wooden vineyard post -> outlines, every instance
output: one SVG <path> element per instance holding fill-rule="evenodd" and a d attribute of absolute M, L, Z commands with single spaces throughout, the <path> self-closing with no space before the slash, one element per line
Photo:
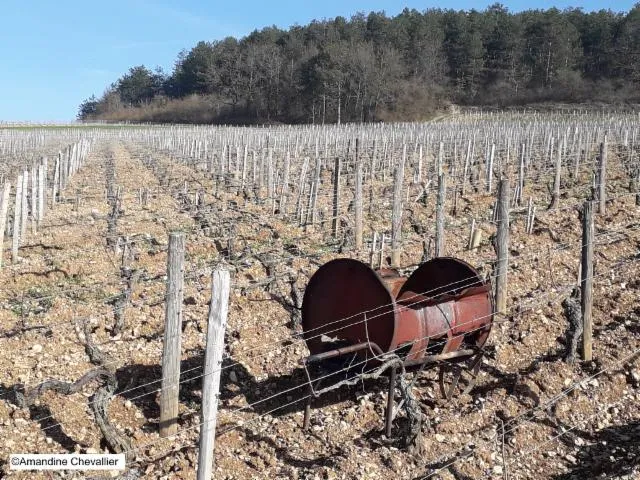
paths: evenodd
<path fill-rule="evenodd" d="M 9 203 L 11 186 L 10 183 L 5 181 L 1 197 L 0 198 L 0 264 L 0 268 L 2 267 L 4 250 L 4 239 L 6 227 L 6 223 Z"/>
<path fill-rule="evenodd" d="M 527 210 L 526 228 L 525 229 L 526 233 L 531 234 L 533 233 L 533 228 L 535 220 L 535 211 L 536 207 L 533 204 L 533 199 L 531 196 L 529 199 Z"/>
<path fill-rule="evenodd" d="M 402 191 L 404 176 L 404 166 L 406 155 L 406 145 L 403 150 L 402 158 L 396 168 L 394 174 L 393 208 L 392 213 L 391 263 L 391 267 L 400 267 L 401 248 L 402 210 Z"/>
<path fill-rule="evenodd" d="M 165 330 L 163 340 L 162 373 L 162 386 L 160 400 L 160 437 L 167 437 L 175 434 L 177 430 L 178 402 L 181 353 L 181 335 L 184 271 L 183 267 L 185 250 L 185 235 L 181 232 L 172 232 L 169 237 L 167 268 L 167 286 L 165 316 Z"/>
<path fill-rule="evenodd" d="M 436 230 L 435 253 L 435 257 L 440 257 L 444 255 L 444 248 L 445 242 L 444 238 L 445 232 L 445 210 L 446 188 L 446 182 L 444 174 L 440 174 L 439 177 L 437 202 L 436 211 Z"/>
<path fill-rule="evenodd" d="M 65 169 L 65 165 L 66 151 L 64 153 L 59 151 L 59 174 L 57 178 L 57 188 L 58 196 L 62 198 L 63 182 L 64 175 Z"/>
<path fill-rule="evenodd" d="M 268 199 L 271 204 L 271 211 L 275 210 L 275 200 L 274 173 L 273 156 L 273 152 L 270 148 L 268 152 L 267 177 L 267 195 Z"/>
<path fill-rule="evenodd" d="M 559 144 L 556 153 L 556 157 L 555 170 L 554 183 L 551 204 L 549 205 L 549 209 L 553 209 L 557 208 L 559 202 L 560 192 L 561 169 L 562 153 L 562 149 Z"/>
<path fill-rule="evenodd" d="M 28 170 L 25 169 L 23 175 L 23 183 L 21 199 L 22 203 L 21 212 L 21 221 L 20 225 L 21 229 L 20 236 L 20 243 L 22 243 L 26 237 L 28 221 L 28 187 L 29 183 L 28 181 L 29 175 Z"/>
<path fill-rule="evenodd" d="M 77 144 L 74 144 L 69 147 L 69 161 L 67 170 L 67 174 L 65 188 L 66 188 L 71 177 L 75 172 L 75 165 L 77 157 L 76 154 L 77 148 Z"/>
<path fill-rule="evenodd" d="M 275 177 L 274 192 L 277 188 L 277 185 L 280 183 L 281 179 L 281 173 L 280 171 L 276 171 Z M 275 196 L 274 197 L 272 203 L 272 214 L 275 215 L 278 210 L 276 206 L 278 205 L 278 202 Z M 237 195 L 240 193 L 236 193 Z"/>
<path fill-rule="evenodd" d="M 305 229 L 312 224 L 312 217 L 313 211 L 312 204 L 314 197 L 316 186 L 315 182 L 311 182 L 309 188 L 308 187 L 309 195 L 306 213 L 306 220 L 304 220 Z"/>
<path fill-rule="evenodd" d="M 600 214 L 604 214 L 606 209 L 606 177 L 607 155 L 607 137 L 605 134 L 604 141 L 600 144 L 599 167 L 598 180 L 598 184 L 596 187 L 598 190 L 599 209 L 598 212 Z"/>
<path fill-rule="evenodd" d="M 23 182 L 22 175 L 19 174 L 16 185 L 16 193 L 14 205 L 13 237 L 12 238 L 12 262 L 17 264 L 18 258 L 18 251 L 20 238 L 21 228 L 20 226 L 22 217 L 22 194 Z"/>
<path fill-rule="evenodd" d="M 224 346 L 224 338 L 228 312 L 230 285 L 230 275 L 227 270 L 219 268 L 213 271 L 211 298 L 208 321 L 206 344 L 205 363 L 203 375 L 201 425 L 200 429 L 197 480 L 210 480 L 212 477 L 219 390 Z"/>
<path fill-rule="evenodd" d="M 56 159 L 54 171 L 54 176 L 52 188 L 51 207 L 57 202 L 58 187 L 60 172 L 60 158 L 61 156 L 60 153 Z"/>
<path fill-rule="evenodd" d="M 315 180 L 313 183 L 314 187 L 311 191 L 310 206 L 309 211 L 310 219 L 306 222 L 315 224 L 317 220 L 317 205 L 318 191 L 320 187 L 320 180 L 321 160 L 320 156 L 316 153 L 315 176 Z"/>
<path fill-rule="evenodd" d="M 300 175 L 298 187 L 298 195 L 296 205 L 295 217 L 299 219 L 299 223 L 302 224 L 303 223 L 302 214 L 304 198 L 304 192 L 306 184 L 305 182 L 307 170 L 308 169 L 309 159 L 305 158 L 302 165 Z"/>
<path fill-rule="evenodd" d="M 38 165 L 38 194 L 37 223 L 39 228 L 44 218 L 44 214 L 45 198 L 44 199 L 45 191 L 45 177 L 44 175 L 45 169 L 44 165 Z"/>
<path fill-rule="evenodd" d="M 415 183 L 419 185 L 422 181 L 423 161 L 423 146 L 419 145 L 418 163 L 417 164 L 416 179 Z"/>
<path fill-rule="evenodd" d="M 593 204 L 588 200 L 584 205 L 583 212 L 583 230 L 581 256 L 581 303 L 583 327 L 583 360 L 588 361 L 592 361 L 592 317 L 593 295 L 593 245 L 594 235 L 593 212 Z"/>
<path fill-rule="evenodd" d="M 240 153 L 241 149 L 239 145 L 236 145 L 236 151 L 235 166 L 233 174 L 234 183 L 237 189 L 236 191 L 236 195 L 238 195 L 240 191 L 238 187 L 238 181 L 240 177 L 240 161 L 241 155 Z"/>
<path fill-rule="evenodd" d="M 280 214 L 286 215 L 286 203 L 289 192 L 288 191 L 289 186 L 290 168 L 290 153 L 287 149 L 285 160 L 283 178 L 279 206 Z M 243 183 L 244 181 L 244 172 L 243 174 Z"/>
<path fill-rule="evenodd" d="M 363 246 L 363 174 L 362 163 L 359 157 L 359 142 L 356 138 L 355 149 L 356 173 L 355 184 L 355 247 L 357 251 L 361 250 Z"/>
<path fill-rule="evenodd" d="M 580 133 L 580 135 L 578 139 L 578 145 L 576 154 L 576 158 L 574 166 L 574 182 L 578 182 L 579 172 L 580 163 L 580 159 L 582 152 L 582 133 Z"/>
<path fill-rule="evenodd" d="M 454 193 L 453 204 L 452 215 L 455 219 L 457 217 L 458 207 L 458 190 L 455 185 L 454 188 Z"/>
<path fill-rule="evenodd" d="M 375 268 L 374 263 L 378 237 L 378 233 L 379 232 L 375 231 L 374 232 L 371 245 L 370 256 L 370 264 L 371 268 Z"/>
<path fill-rule="evenodd" d="M 370 158 L 369 167 L 370 170 L 369 175 L 369 186 L 368 190 L 369 196 L 369 203 L 368 212 L 370 216 L 373 211 L 374 185 L 376 177 L 375 173 L 376 165 L 377 145 L 375 139 L 373 142 L 373 150 L 372 154 Z"/>
<path fill-rule="evenodd" d="M 471 250 L 474 250 L 479 248 L 482 241 L 482 229 L 478 228 L 475 228 L 475 229 L 472 236 Z"/>
<path fill-rule="evenodd" d="M 46 214 L 46 210 L 48 206 L 47 201 L 47 196 L 48 192 L 47 188 L 48 170 L 48 158 L 44 156 L 43 163 L 43 180 L 42 178 L 43 186 L 43 196 L 42 200 L 43 204 L 42 211 L 42 220 Z"/>
<path fill-rule="evenodd" d="M 62 157 L 62 160 L 60 172 L 61 172 L 59 179 L 60 180 L 59 189 L 60 195 L 66 189 L 68 176 L 69 161 L 70 157 L 70 151 L 68 147 Z"/>
<path fill-rule="evenodd" d="M 525 171 L 524 173 L 525 165 L 525 145 L 523 142 L 522 146 L 522 150 L 521 154 L 519 167 L 518 186 L 518 190 L 516 199 L 516 203 L 519 207 L 522 202 L 522 198 L 524 186 L 524 179 Z"/>
<path fill-rule="evenodd" d="M 337 239 L 339 227 L 339 213 L 340 191 L 340 173 L 341 165 L 340 158 L 336 156 L 334 167 L 334 182 L 333 201 L 332 236 Z"/>
<path fill-rule="evenodd" d="M 471 139 L 468 140 L 468 141 L 465 159 L 464 170 L 463 169 L 462 187 L 461 194 L 464 198 L 466 190 L 465 188 L 468 175 L 469 165 L 471 158 Z"/>
<path fill-rule="evenodd" d="M 487 171 L 486 169 L 487 183 L 486 187 L 488 193 L 491 193 L 493 184 L 493 168 L 495 153 L 495 144 L 491 144 L 490 154 L 487 163 Z"/>
<path fill-rule="evenodd" d="M 496 313 L 505 314 L 507 309 L 507 277 L 508 263 L 509 227 L 509 212 L 510 186 L 508 177 L 500 179 L 499 186 L 497 207 L 498 213 L 497 219 L 496 252 L 497 256 L 496 269 L 496 288 L 495 299 Z"/>
<path fill-rule="evenodd" d="M 37 211 L 38 201 L 37 197 L 38 185 L 37 169 L 32 164 L 31 171 L 31 223 L 32 233 L 36 234 L 37 230 Z"/>
<path fill-rule="evenodd" d="M 241 182 L 240 191 L 244 192 L 245 191 L 247 176 L 247 167 L 248 151 L 247 146 L 245 143 L 244 148 L 242 167 L 242 171 Z"/>
<path fill-rule="evenodd" d="M 471 250 L 473 247 L 473 240 L 475 233 L 475 218 L 472 218 L 472 221 L 470 227 L 469 239 L 468 241 L 467 250 Z"/>
<path fill-rule="evenodd" d="M 389 378 L 389 388 L 387 398 L 386 416 L 385 429 L 385 434 L 387 439 L 391 438 L 394 404 L 394 394 L 396 386 L 397 368 L 395 366 L 390 369 Z"/>
<path fill-rule="evenodd" d="M 259 165 L 257 157 L 257 153 L 255 149 L 252 152 L 252 186 L 256 194 L 256 198 L 258 198 L 258 194 L 260 187 Z"/>

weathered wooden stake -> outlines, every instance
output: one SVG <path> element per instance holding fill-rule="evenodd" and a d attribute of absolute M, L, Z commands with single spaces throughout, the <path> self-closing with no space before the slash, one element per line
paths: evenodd
<path fill-rule="evenodd" d="M 332 230 L 332 234 L 335 239 L 338 235 L 339 225 L 339 213 L 340 191 L 340 176 L 341 162 L 339 157 L 336 157 L 334 167 L 334 180 L 333 203 Z"/>
<path fill-rule="evenodd" d="M 473 250 L 479 248 L 482 241 L 482 231 L 481 229 L 476 227 L 473 233 L 471 244 L 471 249 Z"/>
<path fill-rule="evenodd" d="M 47 183 L 48 177 L 48 158 L 44 156 L 43 163 L 43 197 L 42 220 L 46 214 L 46 211 L 48 207 L 47 201 L 48 189 Z"/>
<path fill-rule="evenodd" d="M 60 182 L 59 189 L 60 195 L 66 188 L 68 179 L 69 171 L 70 152 L 70 148 L 67 148 L 62 158 L 61 169 Z"/>
<path fill-rule="evenodd" d="M 504 314 L 507 310 L 507 282 L 509 233 L 509 215 L 510 185 L 508 176 L 500 179 L 499 186 L 497 208 L 498 212 L 496 242 L 496 252 L 497 256 L 496 269 L 496 291 L 495 298 L 496 312 Z"/>
<path fill-rule="evenodd" d="M 580 164 L 580 158 L 582 154 L 582 133 L 580 133 L 580 135 L 578 139 L 578 145 L 576 154 L 576 158 L 574 166 L 574 183 L 578 183 L 579 170 Z"/>
<path fill-rule="evenodd" d="M 402 192 L 404 176 L 404 167 L 406 156 L 406 145 L 403 149 L 402 157 L 395 170 L 394 175 L 393 209 L 392 212 L 392 225 L 391 266 L 395 268 L 400 266 L 401 250 L 402 210 Z"/>
<path fill-rule="evenodd" d="M 474 235 L 475 233 L 475 229 L 476 223 L 475 218 L 473 218 L 471 223 L 469 237 L 468 243 L 467 250 L 471 250 L 472 248 Z"/>
<path fill-rule="evenodd" d="M 452 216 L 455 218 L 457 217 L 458 207 L 458 188 L 454 187 L 454 195 L 452 212 Z"/>
<path fill-rule="evenodd" d="M 557 208 L 559 202 L 560 192 L 561 168 L 562 154 L 562 150 L 559 144 L 556 154 L 555 173 L 553 190 L 551 204 L 549 205 L 549 209 L 553 209 Z"/>
<path fill-rule="evenodd" d="M 444 255 L 444 249 L 445 241 L 444 237 L 445 227 L 445 211 L 446 187 L 446 182 L 444 174 L 440 174 L 438 181 L 438 192 L 436 210 L 436 229 L 435 252 L 435 257 L 440 257 Z"/>
<path fill-rule="evenodd" d="M 495 144 L 491 144 L 490 154 L 487 163 L 487 169 L 486 173 L 487 177 L 487 192 L 491 194 L 493 182 L 493 168 L 495 153 Z"/>
<path fill-rule="evenodd" d="M 302 215 L 304 196 L 304 191 L 306 184 L 306 178 L 309 161 L 309 159 L 305 158 L 302 165 L 300 175 L 298 187 L 298 197 L 296 203 L 296 207 L 295 216 L 300 219 L 300 223 L 302 223 Z"/>
<path fill-rule="evenodd" d="M 416 178 L 416 184 L 420 184 L 422 180 L 423 162 L 423 146 L 421 145 L 420 144 L 419 149 Z"/>
<path fill-rule="evenodd" d="M 290 161 L 290 152 L 287 150 L 285 157 L 284 171 L 279 206 L 280 214 L 285 215 L 286 213 L 286 204 L 289 192 Z"/>
<path fill-rule="evenodd" d="M 211 298 L 208 321 L 205 358 L 205 365 L 203 375 L 201 420 L 199 442 L 197 480 L 212 480 L 215 437 L 222 359 L 224 348 L 224 337 L 227 320 L 230 288 L 230 276 L 228 271 L 224 269 L 216 269 L 213 273 Z"/>
<path fill-rule="evenodd" d="M 373 151 L 370 159 L 369 166 L 369 187 L 368 191 L 369 195 L 369 205 L 368 210 L 370 216 L 373 212 L 374 192 L 374 183 L 376 176 L 376 159 L 377 151 L 376 142 L 374 139 L 373 144 Z"/>
<path fill-rule="evenodd" d="M 321 184 L 320 180 L 321 164 L 321 159 L 319 155 L 316 155 L 316 162 L 314 175 L 315 175 L 314 187 L 312 190 L 312 198 L 310 208 L 311 221 L 307 223 L 316 223 L 317 219 L 317 205 L 318 191 Z"/>
<path fill-rule="evenodd" d="M 9 182 L 5 181 L 1 197 L 0 198 L 0 269 L 3 263 L 4 243 L 4 239 L 6 227 L 6 223 L 9 203 L 11 186 Z"/>
<path fill-rule="evenodd" d="M 359 140 L 356 138 L 355 151 L 356 170 L 355 187 L 355 246 L 357 251 L 362 250 L 363 242 L 363 166 L 359 156 Z"/>
<path fill-rule="evenodd" d="M 53 182 L 52 189 L 51 208 L 57 202 L 58 190 L 59 179 L 60 173 L 60 162 L 61 154 L 59 153 L 55 163 L 54 173 L 54 177 Z"/>
<path fill-rule="evenodd" d="M 20 243 L 22 243 L 26 237 L 28 222 L 28 215 L 29 211 L 28 198 L 29 174 L 28 170 L 24 170 L 23 177 L 22 199 L 21 216 L 21 225 Z"/>
<path fill-rule="evenodd" d="M 598 214 L 604 214 L 606 209 L 606 177 L 607 155 L 607 137 L 605 134 L 604 140 L 600 145 L 598 183 L 597 187 L 599 191 L 598 197 L 599 203 L 599 207 Z"/>
<path fill-rule="evenodd" d="M 374 263 L 378 237 L 378 233 L 376 230 L 373 235 L 370 253 L 370 264 L 371 268 L 375 268 Z"/>
<path fill-rule="evenodd" d="M 583 229 L 581 259 L 581 303 L 583 326 L 583 360 L 588 361 L 592 361 L 592 318 L 593 296 L 593 255 L 594 251 L 593 244 L 594 236 L 593 207 L 592 202 L 588 201 L 584 203 L 583 212 Z"/>
<path fill-rule="evenodd" d="M 393 416 L 394 406 L 394 396 L 396 384 L 397 369 L 395 366 L 390 369 L 389 378 L 389 384 L 387 401 L 386 414 L 385 430 L 385 434 L 388 439 L 391 438 Z"/>
<path fill-rule="evenodd" d="M 37 197 L 38 185 L 38 178 L 36 173 L 37 171 L 36 167 L 32 164 L 31 171 L 31 183 L 30 181 L 31 193 L 30 197 L 31 203 L 31 224 L 32 234 L 35 234 L 37 231 L 37 213 L 38 201 Z"/>
<path fill-rule="evenodd" d="M 162 387 L 160 399 L 160 436 L 165 437 L 173 435 L 177 432 L 178 402 L 180 369 L 181 351 L 181 336 L 184 270 L 185 234 L 181 232 L 172 232 L 169 237 L 167 268 L 167 287 L 165 317 L 165 330 L 163 340 L 162 373 Z"/>
<path fill-rule="evenodd" d="M 522 201 L 522 197 L 524 186 L 525 164 L 525 145 L 523 142 L 522 146 L 522 150 L 520 160 L 519 168 L 518 187 L 517 192 L 516 203 L 519 207 Z"/>
<path fill-rule="evenodd" d="M 535 218 L 535 205 L 533 205 L 533 199 L 531 196 L 529 199 L 528 205 L 526 225 L 526 230 L 525 228 L 526 233 L 531 234 L 533 233 L 533 229 Z"/>
<path fill-rule="evenodd" d="M 314 212 L 313 209 L 313 200 L 315 196 L 317 186 L 316 186 L 315 182 L 311 182 L 309 189 L 309 198 L 307 206 L 306 217 L 306 227 L 312 224 Z"/>
<path fill-rule="evenodd" d="M 461 193 L 463 197 L 465 195 L 467 178 L 468 176 L 469 165 L 471 158 L 471 139 L 468 140 L 468 141 L 466 153 L 465 157 L 465 161 L 463 173 L 462 186 L 462 187 Z"/>
<path fill-rule="evenodd" d="M 275 208 L 275 183 L 274 172 L 273 157 L 273 153 L 272 149 L 269 149 L 268 154 L 268 163 L 267 170 L 268 168 L 267 177 L 268 175 L 267 182 L 267 197 L 270 202 L 272 207 L 272 212 Z"/>
<path fill-rule="evenodd" d="M 242 165 L 242 170 L 241 183 L 240 190 L 244 192 L 246 184 L 247 176 L 247 166 L 248 152 L 247 145 L 245 145 L 244 148 L 243 158 Z"/>
<path fill-rule="evenodd" d="M 45 169 L 44 165 L 38 165 L 38 194 L 37 223 L 39 227 L 41 225 L 44 218 L 45 197 Z"/>
<path fill-rule="evenodd" d="M 12 244 L 12 262 L 15 263 L 18 261 L 18 250 L 20 241 L 22 214 L 22 198 L 23 180 L 22 175 L 19 175 L 16 184 L 16 193 L 14 205 L 14 212 Z"/>

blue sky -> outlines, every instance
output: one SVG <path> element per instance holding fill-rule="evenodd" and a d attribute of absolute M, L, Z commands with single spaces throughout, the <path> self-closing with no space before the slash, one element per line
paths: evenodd
<path fill-rule="evenodd" d="M 74 119 L 79 103 L 92 94 L 100 95 L 108 84 L 115 80 L 131 66 L 142 64 L 152 68 L 159 66 L 170 71 L 179 50 L 191 48 L 197 41 L 220 39 L 230 35 L 243 36 L 255 29 L 274 24 L 283 27 L 340 15 L 348 17 L 359 11 L 383 11 L 395 15 L 405 7 L 421 10 L 432 7 L 463 9 L 482 9 L 494 2 L 479 3 L 466 0 L 454 0 L 444 3 L 410 0 L 291 0 L 181 1 L 159 0 L 0 0 L 0 121 L 62 121 Z M 590 0 L 577 4 L 573 2 L 529 1 L 501 2 L 513 11 L 536 8 L 579 6 L 588 11 L 603 8 L 604 3 Z M 630 9 L 635 0 L 617 0 L 605 6 L 620 11 Z"/>

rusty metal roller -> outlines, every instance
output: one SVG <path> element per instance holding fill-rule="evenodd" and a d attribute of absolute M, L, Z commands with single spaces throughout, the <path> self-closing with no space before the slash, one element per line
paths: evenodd
<path fill-rule="evenodd" d="M 311 353 L 309 360 L 315 361 L 357 351 L 364 355 L 365 351 L 398 353 L 407 365 L 421 364 L 428 361 L 454 357 L 481 350 L 489 335 L 493 318 L 493 306 L 490 283 L 484 281 L 475 269 L 460 259 L 441 257 L 425 262 L 407 279 L 390 269 L 375 271 L 362 262 L 351 259 L 336 259 L 322 266 L 312 277 L 305 292 L 302 308 L 303 335 Z"/>

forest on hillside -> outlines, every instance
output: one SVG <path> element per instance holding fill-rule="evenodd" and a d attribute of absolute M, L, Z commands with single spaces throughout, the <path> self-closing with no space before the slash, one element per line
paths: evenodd
<path fill-rule="evenodd" d="M 608 10 L 585 12 L 580 8 L 535 10 L 512 13 L 498 3 L 482 11 L 427 10 L 423 12 L 406 9 L 393 18 L 379 12 L 322 20 L 284 30 L 274 26 L 256 30 L 242 39 L 229 37 L 219 41 L 201 41 L 189 51 L 181 51 L 171 73 L 136 65 L 109 86 L 100 98 L 92 97 L 80 104 L 78 119 L 89 120 L 200 123 L 336 123 L 360 121 L 422 120 L 449 104 L 505 106 L 547 102 L 598 102 L 615 103 L 638 102 L 640 77 L 640 3 L 628 12 L 619 13 Z"/>

